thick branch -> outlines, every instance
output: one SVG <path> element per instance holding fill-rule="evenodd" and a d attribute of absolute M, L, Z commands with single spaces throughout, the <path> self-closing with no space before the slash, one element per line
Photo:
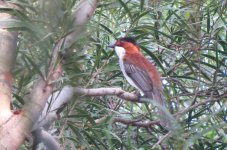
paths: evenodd
<path fill-rule="evenodd" d="M 80 1 L 74 8 L 73 15 L 73 20 L 74 20 L 70 34 L 64 39 L 63 39 L 62 43 L 64 40 L 64 48 L 68 48 L 80 37 L 82 32 L 84 31 L 83 28 L 84 28 L 86 23 L 90 20 L 95 11 L 97 4 L 97 0 L 82 0 L 84 1 Z"/>
<path fill-rule="evenodd" d="M 32 130 L 35 130 L 41 127 L 48 126 L 54 122 L 58 117 L 57 116 L 57 112 L 62 106 L 63 105 L 67 103 L 72 99 L 73 95 L 90 96 L 98 96 L 115 95 L 118 97 L 128 101 L 135 102 L 139 102 L 136 94 L 134 94 L 124 91 L 120 88 L 106 88 L 88 89 L 75 87 L 65 86 L 64 88 L 59 91 L 55 92 L 54 94 L 49 97 L 48 102 L 43 110 L 43 111 L 39 119 L 34 126 Z"/>
<path fill-rule="evenodd" d="M 11 94 L 11 89 L 12 77 L 11 72 L 13 68 L 15 60 L 16 54 L 16 48 L 17 36 L 17 32 L 15 31 L 11 31 L 11 33 L 8 29 L 0 27 L 0 73 L 0 124 L 3 120 L 4 123 L 4 118 L 8 118 L 10 116 L 5 114 L 9 114 L 10 110 Z M 9 19 L 13 18 L 14 17 L 10 15 L 5 13 L 0 13 L 0 22 Z"/>
<path fill-rule="evenodd" d="M 58 41 L 58 42 L 53 50 L 51 59 L 48 71 L 48 81 L 45 81 L 42 79 L 39 81 L 33 90 L 31 97 L 32 102 L 25 107 L 24 108 L 25 112 L 29 113 L 28 114 L 24 116 L 28 117 L 26 118 L 31 117 L 28 121 L 28 122 L 32 120 L 33 124 L 38 118 L 43 111 L 43 109 L 46 103 L 48 98 L 51 94 L 53 87 L 52 83 L 57 79 L 62 72 L 62 68 L 60 60 L 58 60 L 58 55 L 59 51 L 63 48 L 64 50 L 70 44 L 72 44 L 67 41 L 74 38 L 75 38 L 76 34 L 72 34 L 77 30 L 78 30 L 77 25 L 79 22 L 79 25 L 84 25 L 89 21 L 90 17 L 85 17 L 88 14 L 93 14 L 96 7 L 95 8 L 97 1 L 95 0 L 86 0 L 81 2 L 83 5 L 80 7 L 84 10 L 82 12 L 78 12 L 78 11 L 75 12 L 75 16 L 78 17 L 83 18 L 83 17 L 87 18 L 82 20 L 77 20 L 77 23 L 74 23 L 73 27 L 75 28 L 75 31 Z M 57 108 L 61 106 L 58 102 L 54 103 L 57 105 L 51 109 Z M 55 119 L 50 119 L 49 117 L 46 117 L 53 121 Z M 64 103 L 65 102 L 61 101 L 60 104 Z M 80 8 L 79 11 L 81 11 Z M 42 116 L 41 119 L 42 121 Z"/>
<path fill-rule="evenodd" d="M 138 96 L 135 94 L 134 94 L 124 91 L 120 88 L 101 88 L 91 89 L 79 88 L 75 88 L 75 94 L 77 94 L 87 96 L 99 96 L 114 95 L 125 100 L 133 102 L 139 102 Z"/>
<path fill-rule="evenodd" d="M 70 99 L 71 100 L 74 94 L 74 92 L 73 87 L 65 86 L 64 88 L 59 91 L 56 92 L 51 95 L 48 99 L 48 103 L 46 103 L 45 107 L 42 112 L 42 113 L 39 118 L 39 119 L 33 127 L 32 130 L 33 131 L 40 128 L 41 127 L 45 127 L 46 131 L 52 123 L 57 119 L 58 119 L 57 113 L 63 104 L 67 103 Z"/>
<path fill-rule="evenodd" d="M 20 135 L 18 133 L 14 133 L 14 137 L 10 140 L 8 138 L 6 139 L 3 137 L 7 137 L 10 133 L 9 129 L 13 129 L 11 128 L 14 127 L 14 124 L 10 124 L 10 121 L 17 119 L 16 117 L 13 117 L 13 114 L 10 109 L 11 97 L 12 92 L 11 89 L 12 77 L 11 72 L 14 66 L 15 59 L 16 55 L 17 33 L 16 31 L 9 31 L 6 26 L 4 26 L 0 25 L 0 138 L 0 149 L 8 149 L 7 145 L 11 145 L 12 141 L 16 142 L 18 141 L 17 137 Z M 9 20 L 15 17 L 5 13 L 0 13 L 0 22 L 4 22 L 5 20 Z M 3 1 L 0 1 L 0 7 L 3 8 L 9 8 L 10 6 L 11 5 L 7 5 L 7 3 Z"/>
<path fill-rule="evenodd" d="M 76 87 L 65 86 L 63 89 L 53 94 L 49 99 L 48 105 L 47 103 L 45 107 L 45 108 L 39 120 L 34 128 L 34 129 L 45 126 L 52 123 L 53 122 L 58 118 L 56 113 L 62 105 L 66 103 L 71 100 L 74 94 L 76 94 L 82 96 L 105 96 L 110 95 L 114 96 L 114 95 L 122 99 L 133 102 L 140 102 L 136 94 L 131 93 L 124 91 L 120 88 L 104 88 L 88 89 Z M 121 122 L 121 123 L 130 125 L 135 126 L 148 127 L 154 124 L 158 124 L 160 120 L 154 121 L 138 121 L 126 120 L 121 118 L 117 118 L 113 121 L 116 122 Z M 174 116 L 181 115 L 204 104 L 217 101 L 227 96 L 226 94 L 223 94 L 219 99 L 203 101 L 204 102 L 197 103 L 185 109 L 178 112 L 178 113 L 174 114 Z M 96 119 L 97 123 L 99 123 L 106 119 L 106 115 L 104 117 L 97 120 Z"/>
<path fill-rule="evenodd" d="M 38 131 L 37 129 L 34 133 L 33 131 L 33 135 L 35 138 L 35 142 L 38 142 L 34 145 L 36 146 L 41 142 L 46 146 L 48 150 L 58 150 L 60 149 L 60 145 L 59 144 L 54 138 L 51 134 L 44 130 L 40 129 Z"/>
<path fill-rule="evenodd" d="M 62 65 L 58 55 L 61 49 L 65 49 L 71 46 L 73 39 L 75 39 L 79 36 L 77 31 L 80 31 L 80 28 L 77 26 L 83 26 L 88 22 L 90 18 L 93 14 L 95 10 L 97 1 L 95 0 L 83 0 L 85 1 L 80 1 L 79 9 L 76 11 L 74 13 L 76 20 L 73 24 L 73 26 L 74 30 L 69 34 L 65 37 L 59 40 L 56 44 L 53 50 L 50 63 L 49 65 L 48 72 L 47 81 L 44 81 L 44 79 L 41 79 L 37 84 L 33 90 L 31 97 L 32 102 L 25 106 L 24 109 L 25 113 L 27 113 L 24 118 L 26 123 L 30 126 L 34 124 L 37 119 L 38 121 L 34 127 L 33 126 L 33 130 L 39 129 L 40 126 L 46 126 L 52 123 L 55 119 L 56 115 L 54 114 L 64 102 L 65 101 L 56 102 L 50 111 L 52 111 L 51 115 L 47 111 L 47 107 L 46 108 L 44 112 L 43 110 L 44 106 L 45 106 L 49 106 L 46 103 L 53 89 L 53 83 L 59 76 L 62 72 Z M 46 113 L 48 115 L 40 115 L 41 113 L 45 114 Z M 40 116 L 39 120 L 38 119 L 39 116 Z M 27 121 L 26 119 L 27 116 Z"/>

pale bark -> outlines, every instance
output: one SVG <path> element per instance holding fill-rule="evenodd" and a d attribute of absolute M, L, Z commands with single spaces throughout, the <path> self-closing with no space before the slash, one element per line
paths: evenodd
<path fill-rule="evenodd" d="M 30 134 L 33 126 L 35 124 L 43 110 L 48 100 L 48 98 L 52 93 L 54 87 L 54 83 L 59 77 L 63 71 L 61 62 L 58 59 L 58 54 L 61 49 L 67 47 L 71 44 L 73 39 L 79 36 L 77 30 L 81 30 L 77 26 L 84 26 L 88 22 L 90 18 L 93 14 L 95 10 L 97 1 L 95 0 L 87 0 L 80 2 L 79 8 L 75 12 L 74 17 L 76 18 L 72 32 L 57 42 L 55 47 L 53 50 L 48 72 L 47 81 L 42 78 L 35 84 L 30 96 L 30 101 L 27 101 L 20 112 L 13 114 L 10 109 L 11 95 L 12 94 L 11 87 L 11 72 L 14 63 L 16 51 L 17 33 L 15 32 L 9 32 L 5 27 L 0 25 L 0 78 L 0 143 L 0 149 L 3 150 L 5 149 L 12 150 L 18 149 L 23 142 L 25 137 Z M 45 131 L 37 128 L 37 132 L 42 132 L 39 134 L 35 134 L 38 136 L 35 138 L 43 137 L 38 140 L 42 142 L 49 148 L 54 147 L 54 149 L 59 149 L 58 145 L 53 137 Z M 9 20 L 12 16 L 4 13 L 0 13 L 0 21 L 4 21 L 5 18 Z M 11 8 L 9 4 L 2 1 L 0 1 L 0 7 L 4 7 Z"/>
<path fill-rule="evenodd" d="M 11 72 L 14 66 L 14 64 L 16 53 L 17 32 L 12 30 L 10 31 L 2 25 L 0 25 L 0 138 L 0 149 L 5 150 L 3 149 L 8 149 L 7 145 L 14 145 L 11 141 L 17 142 L 18 140 L 18 135 L 17 133 L 13 133 L 13 131 L 8 129 L 14 129 L 15 125 L 15 124 L 12 123 L 17 120 L 19 120 L 18 119 L 17 115 L 15 118 L 10 108 L 11 99 L 12 93 L 11 87 L 12 81 L 12 77 Z M 15 17 L 5 13 L 0 13 L 0 22 L 4 22 L 4 20 L 9 20 Z M 0 2 L 0 7 L 9 7 L 5 2 L 1 1 Z M 12 139 L 4 138 L 9 135 L 13 136 L 12 137 Z M 10 148 L 15 149 L 15 146 Z"/>
<path fill-rule="evenodd" d="M 37 139 L 36 144 L 40 143 L 38 142 L 44 142 L 42 143 L 46 146 L 47 150 L 56 150 L 60 149 L 60 145 L 54 138 L 51 134 L 44 130 L 40 130 L 42 129 L 38 130 L 37 129 L 34 133 L 33 131 L 33 136 Z M 36 145 L 35 145 L 33 146 L 38 146 Z M 35 150 L 35 147 L 34 148 Z"/>
<path fill-rule="evenodd" d="M 32 109 L 32 112 L 29 113 L 29 116 L 34 116 L 31 118 L 35 118 L 36 121 L 39 120 L 31 130 L 35 132 L 37 130 L 43 131 L 43 126 L 47 130 L 50 125 L 54 122 L 57 117 L 57 109 L 59 105 L 61 106 L 63 104 L 61 103 L 57 106 L 51 108 L 56 110 L 51 112 L 52 113 L 48 113 L 46 112 L 46 108 L 43 112 L 44 107 L 48 107 L 47 101 L 53 89 L 49 85 L 55 81 L 62 72 L 64 70 L 59 70 L 58 67 L 61 67 L 61 63 L 59 60 L 59 54 L 60 50 L 69 48 L 74 43 L 76 39 L 78 39 L 81 33 L 82 29 L 85 25 L 90 19 L 92 15 L 93 15 L 97 5 L 97 0 L 83 0 L 85 1 L 80 1 L 78 5 L 74 8 L 78 8 L 73 12 L 73 20 L 74 20 L 72 28 L 67 35 L 58 41 L 54 47 L 50 63 L 47 80 L 48 79 L 47 83 L 45 87 L 48 89 L 44 90 L 49 93 L 48 94 L 40 93 L 43 89 L 44 87 L 38 87 L 37 91 L 35 91 L 33 97 L 31 97 L 31 101 L 35 101 L 34 105 L 38 105 L 37 106 L 35 113 L 31 102 L 30 106 L 27 106 L 28 109 Z M 38 141 L 43 143 L 48 147 L 47 143 L 41 139 Z M 47 113 L 47 115 L 43 114 L 40 116 L 41 112 Z M 40 97 L 40 94 L 46 95 L 44 97 Z M 42 100 L 45 100 L 45 102 L 41 103 Z M 34 125 L 35 121 L 34 123 L 33 121 L 31 125 Z M 56 67 L 58 71 L 56 71 Z M 41 98 L 37 98 L 37 96 L 39 97 Z M 50 140 L 53 141 L 54 139 Z"/>

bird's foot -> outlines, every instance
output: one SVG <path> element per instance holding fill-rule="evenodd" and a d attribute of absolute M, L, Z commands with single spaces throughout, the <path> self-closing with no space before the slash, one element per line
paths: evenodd
<path fill-rule="evenodd" d="M 135 96 L 136 94 L 138 98 L 138 102 L 143 103 L 144 103 L 144 99 L 143 101 L 144 95 L 143 97 L 139 91 L 135 91 L 134 94 L 135 92 Z"/>

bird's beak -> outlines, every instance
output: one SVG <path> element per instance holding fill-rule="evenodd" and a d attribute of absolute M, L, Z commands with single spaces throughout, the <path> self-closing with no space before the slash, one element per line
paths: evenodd
<path fill-rule="evenodd" d="M 109 48 L 114 48 L 116 46 L 113 44 L 111 45 L 106 46 Z"/>

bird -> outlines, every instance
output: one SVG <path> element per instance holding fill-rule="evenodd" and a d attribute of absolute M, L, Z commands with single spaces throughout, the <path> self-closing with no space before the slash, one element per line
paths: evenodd
<path fill-rule="evenodd" d="M 119 58 L 119 61 L 120 69 L 125 77 L 129 84 L 136 88 L 139 92 L 140 93 L 140 97 L 143 97 L 154 100 L 156 105 L 157 105 L 157 109 L 158 115 L 160 119 L 160 124 L 164 127 L 169 128 L 170 125 L 166 108 L 165 98 L 163 94 L 163 89 L 160 74 L 154 65 L 147 59 L 146 58 L 141 51 L 139 46 L 136 41 L 135 38 L 131 37 L 122 37 L 124 38 L 120 38 L 113 44 L 108 46 L 109 48 L 113 48 Z"/>

